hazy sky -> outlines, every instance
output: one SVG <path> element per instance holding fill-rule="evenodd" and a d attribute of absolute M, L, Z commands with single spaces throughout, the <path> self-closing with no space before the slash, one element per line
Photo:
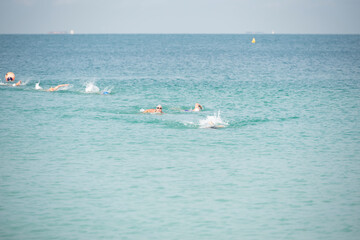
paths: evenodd
<path fill-rule="evenodd" d="M 68 31 L 72 29 L 77 33 L 235 33 L 258 32 L 271 33 L 272 29 L 276 33 L 342 33 L 346 34 L 351 33 L 360 34 L 360 0 L 0 0 L 0 33 L 47 33 L 53 31 Z"/>

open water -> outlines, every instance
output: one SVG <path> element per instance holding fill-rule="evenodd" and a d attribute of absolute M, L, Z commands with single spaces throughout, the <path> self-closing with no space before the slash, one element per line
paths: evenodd
<path fill-rule="evenodd" d="M 2 83 L 0 87 L 0 239 L 243 239 L 359 239 L 360 233 L 360 35 L 255 35 L 256 43 L 252 44 L 253 35 L 0 35 L 0 72 Z M 9 71 L 14 72 L 23 85 L 15 87 L 4 83 L 4 75 Z M 165 114 L 142 114 L 139 110 L 156 107 L 160 103 Z M 200 112 L 186 112 L 198 101 L 205 109 Z M 66 83 L 70 85 L 55 92 L 46 92 L 47 88 Z"/>

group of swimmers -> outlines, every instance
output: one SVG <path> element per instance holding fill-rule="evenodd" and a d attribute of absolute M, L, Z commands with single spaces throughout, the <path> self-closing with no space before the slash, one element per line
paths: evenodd
<path fill-rule="evenodd" d="M 141 112 L 144 113 L 156 113 L 161 114 L 163 113 L 162 108 L 162 107 L 163 106 L 159 105 L 154 109 L 148 109 Z M 189 111 L 198 112 L 202 110 L 204 108 L 198 103 L 196 103 L 194 109 L 184 110 L 188 112 Z"/>
<path fill-rule="evenodd" d="M 143 113 L 154 113 L 161 114 L 163 113 L 161 104 L 160 106 L 159 104 L 155 109 L 148 109 L 141 112 Z M 12 72 L 8 72 L 5 76 L 5 81 L 8 82 L 15 82 L 15 74 Z M 187 112 L 192 112 L 190 111 L 197 112 L 198 112 L 202 110 L 204 108 L 198 103 L 196 103 L 194 109 L 184 110 Z M 69 84 L 62 84 L 55 87 L 50 87 L 47 91 L 51 92 L 56 91 L 60 88 L 63 87 L 69 86 Z M 20 86 L 22 82 L 21 83 L 21 80 L 14 84 L 14 86 Z M 107 94 L 109 92 L 104 92 L 104 94 Z"/>
<path fill-rule="evenodd" d="M 15 74 L 12 72 L 8 72 L 5 76 L 5 81 L 8 82 L 15 82 Z M 55 87 L 50 87 L 47 91 L 51 92 L 53 91 L 57 91 L 59 88 L 69 86 L 69 84 L 62 84 L 60 85 L 59 85 Z M 20 81 L 22 80 L 18 81 L 18 82 L 13 85 L 15 86 L 20 86 L 22 82 Z"/>

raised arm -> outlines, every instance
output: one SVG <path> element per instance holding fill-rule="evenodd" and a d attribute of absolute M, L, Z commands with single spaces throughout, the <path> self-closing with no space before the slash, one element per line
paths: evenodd
<path fill-rule="evenodd" d="M 61 84 L 63 85 L 59 85 L 53 88 L 54 90 L 52 91 L 55 91 L 59 89 L 60 87 L 64 87 L 70 85 L 68 84 Z"/>

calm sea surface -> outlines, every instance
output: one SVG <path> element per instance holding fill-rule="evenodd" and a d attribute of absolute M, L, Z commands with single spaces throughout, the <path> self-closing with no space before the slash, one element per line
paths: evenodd
<path fill-rule="evenodd" d="M 0 102 L 0 239 L 32 239 L 36 240 L 61 239 L 265 239 L 359 239 L 360 231 L 360 35 L 255 35 L 256 43 L 252 44 L 253 35 L 0 35 Z M 14 72 L 23 85 L 16 87 L 5 85 L 4 76 L 8 71 Z M 153 108 L 162 104 L 165 115 L 141 114 L 140 109 Z M 197 102 L 203 105 L 204 112 L 184 112 Z M 44 91 L 50 87 L 67 83 L 71 85 L 56 92 Z M 214 124 L 224 126 L 216 129 L 210 127 Z"/>

